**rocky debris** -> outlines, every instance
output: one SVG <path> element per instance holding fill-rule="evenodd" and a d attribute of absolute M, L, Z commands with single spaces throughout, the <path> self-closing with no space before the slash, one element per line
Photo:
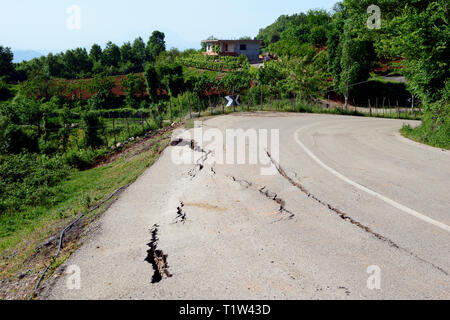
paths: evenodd
<path fill-rule="evenodd" d="M 179 207 L 177 207 L 177 215 L 175 219 L 175 224 L 182 223 L 180 224 L 185 224 L 187 220 L 187 215 L 185 211 L 183 210 L 184 206 L 184 204 L 185 203 L 181 202 Z"/>
<path fill-rule="evenodd" d="M 51 236 L 53 237 L 48 238 L 45 242 L 39 245 L 36 249 L 36 251 L 40 252 L 39 251 L 43 248 L 51 245 L 57 240 L 57 237 L 55 236 Z"/>

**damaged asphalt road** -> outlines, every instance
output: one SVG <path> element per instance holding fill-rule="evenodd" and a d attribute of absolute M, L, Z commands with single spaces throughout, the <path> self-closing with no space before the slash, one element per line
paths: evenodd
<path fill-rule="evenodd" d="M 40 299 L 432 299 L 450 299 L 450 233 L 413 216 L 343 181 L 320 166 L 296 142 L 296 133 L 312 154 L 342 175 L 361 185 L 445 225 L 450 225 L 450 153 L 413 143 L 399 136 L 397 132 L 405 121 L 320 115 L 237 114 L 215 118 L 203 123 L 209 128 L 280 129 L 280 156 L 279 163 L 266 153 L 277 169 L 274 176 L 262 176 L 258 165 L 224 165 L 208 162 L 212 155 L 210 148 L 192 140 L 178 139 L 162 154 L 159 160 L 131 185 L 98 221 L 99 228 L 85 239 L 84 244 L 62 267 L 76 265 L 80 267 L 81 290 L 69 290 L 66 285 L 68 275 L 53 276 L 45 282 Z M 176 166 L 171 158 L 172 148 L 185 148 L 198 155 L 196 163 Z M 373 265 L 381 271 L 380 289 L 369 289 L 368 282 Z"/>

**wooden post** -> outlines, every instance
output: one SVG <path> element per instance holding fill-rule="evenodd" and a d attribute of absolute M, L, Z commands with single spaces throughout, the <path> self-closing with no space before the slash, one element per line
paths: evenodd
<path fill-rule="evenodd" d="M 294 99 L 293 108 L 293 112 L 296 112 L 296 105 L 297 99 L 296 101 L 297 97 L 297 96 L 295 92 L 294 93 Z"/>
<path fill-rule="evenodd" d="M 414 118 L 416 118 L 416 113 L 414 103 L 415 102 L 414 99 L 414 95 L 412 95 L 412 109 L 411 111 L 413 115 L 414 113 Z"/>
<path fill-rule="evenodd" d="M 201 117 L 201 107 L 200 98 L 198 94 L 197 95 L 198 109 L 198 117 Z"/>
<path fill-rule="evenodd" d="M 213 110 L 210 97 L 210 95 L 208 92 L 208 98 L 210 110 L 210 115 L 213 115 Z"/>
<path fill-rule="evenodd" d="M 178 100 L 179 110 L 179 117 L 181 123 L 182 121 L 182 98 L 181 100 L 180 95 L 178 95 L 178 99 L 176 100 Z"/>
<path fill-rule="evenodd" d="M 128 134 L 128 138 L 130 138 L 130 132 L 128 119 L 128 115 L 127 114 L 126 121 Z"/>
<path fill-rule="evenodd" d="M 372 117 L 372 109 L 371 105 L 370 98 L 368 99 L 369 113 L 370 117 Z"/>
<path fill-rule="evenodd" d="M 113 117 L 113 126 L 114 140 L 114 144 L 117 145 L 117 138 L 115 128 L 115 117 Z"/>
<path fill-rule="evenodd" d="M 263 88 L 261 84 L 260 86 L 260 110 L 264 109 L 263 108 Z"/>
<path fill-rule="evenodd" d="M 376 97 L 376 114 L 378 115 L 379 114 L 378 105 L 378 97 Z"/>
<path fill-rule="evenodd" d="M 172 100 L 170 95 L 169 97 L 169 104 L 170 120 L 171 124 L 173 123 L 172 110 Z"/>
<path fill-rule="evenodd" d="M 399 107 L 398 100 L 396 101 L 397 111 L 398 117 L 400 120 L 400 111 Z"/>
<path fill-rule="evenodd" d="M 349 91 L 348 82 L 346 87 L 345 102 L 345 110 L 348 111 L 348 105 Z"/>
<path fill-rule="evenodd" d="M 189 91 L 187 95 L 188 100 L 189 116 L 191 120 L 192 118 L 192 111 L 191 107 L 190 96 Z"/>
<path fill-rule="evenodd" d="M 385 115 L 385 97 L 383 97 L 383 101 L 382 105 L 383 111 L 383 118 Z"/>
<path fill-rule="evenodd" d="M 233 85 L 232 91 L 232 95 L 233 101 L 234 99 L 234 96 L 235 88 Z M 235 105 L 234 101 L 233 102 L 233 112 L 236 112 Z"/>

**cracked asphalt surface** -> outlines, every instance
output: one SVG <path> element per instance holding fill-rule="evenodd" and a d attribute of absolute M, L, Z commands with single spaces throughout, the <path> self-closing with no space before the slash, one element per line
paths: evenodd
<path fill-rule="evenodd" d="M 450 226 L 450 153 L 415 143 L 400 136 L 398 132 L 404 122 L 414 124 L 418 122 L 398 120 L 320 115 L 262 113 L 252 114 L 244 113 L 213 118 L 203 123 L 204 129 L 217 128 L 222 131 L 233 128 L 280 129 L 280 156 L 276 176 L 262 176 L 258 165 L 228 165 L 210 164 L 204 161 L 210 154 L 194 143 L 176 143 L 165 150 L 158 161 L 130 186 L 98 221 L 98 230 L 88 236 L 81 247 L 44 285 L 41 298 L 48 299 L 450 299 L 450 232 L 413 216 L 344 181 L 323 168 L 297 144 L 295 136 L 321 161 L 344 176 L 371 190 L 445 225 Z M 186 148 L 205 155 L 199 164 L 175 165 L 171 158 L 174 148 Z M 66 285 L 67 277 L 63 270 L 71 265 L 78 265 L 81 271 L 81 290 L 69 290 Z M 379 266 L 381 270 L 381 290 L 371 290 L 367 288 L 368 266 Z"/>

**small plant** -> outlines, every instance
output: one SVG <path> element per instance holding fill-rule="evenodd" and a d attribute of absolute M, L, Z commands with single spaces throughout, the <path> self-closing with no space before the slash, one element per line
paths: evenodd
<path fill-rule="evenodd" d="M 91 206 L 92 200 L 89 194 L 85 194 L 83 197 L 82 202 L 82 204 L 85 209 L 89 209 Z"/>
<path fill-rule="evenodd" d="M 89 168 L 94 164 L 95 160 L 95 154 L 92 150 L 88 149 L 89 150 L 73 151 L 67 152 L 64 156 L 64 160 L 66 164 L 72 168 L 75 168 L 81 170 L 85 170 Z"/>
<path fill-rule="evenodd" d="M 84 143 L 85 147 L 90 148 L 96 148 L 102 145 L 103 141 L 99 135 L 99 131 L 102 126 L 102 122 L 97 112 L 93 111 L 88 111 L 81 116 L 85 126 L 85 138 Z"/>

